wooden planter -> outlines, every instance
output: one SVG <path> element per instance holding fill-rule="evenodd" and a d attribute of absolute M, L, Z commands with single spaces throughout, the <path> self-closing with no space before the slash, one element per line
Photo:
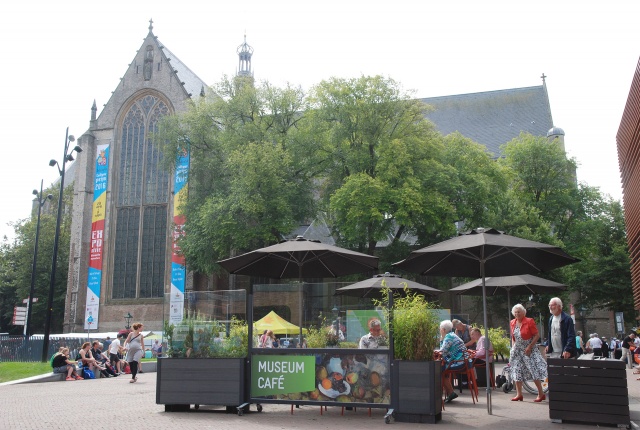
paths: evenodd
<path fill-rule="evenodd" d="M 157 373 L 156 404 L 165 404 L 165 411 L 179 411 L 188 410 L 193 403 L 197 408 L 201 405 L 223 405 L 236 411 L 236 407 L 244 403 L 245 399 L 245 358 L 210 358 L 206 359 L 188 358 L 160 358 L 157 362 Z"/>
<path fill-rule="evenodd" d="M 439 361 L 430 361 L 422 362 L 414 361 L 394 360 L 392 367 L 392 403 L 395 421 L 421 423 L 435 423 L 441 420 L 442 396 L 441 365 Z"/>
<path fill-rule="evenodd" d="M 572 421 L 583 422 L 593 424 L 605 424 L 629 427 L 630 423 L 629 403 L 625 363 L 617 360 L 585 360 L 563 359 L 548 359 L 549 387 L 549 412 L 552 422 Z"/>

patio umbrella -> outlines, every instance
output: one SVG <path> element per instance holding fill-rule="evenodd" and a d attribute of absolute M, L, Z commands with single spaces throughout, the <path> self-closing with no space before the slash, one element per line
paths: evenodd
<path fill-rule="evenodd" d="M 336 289 L 336 295 L 348 295 L 358 297 L 370 297 L 378 294 L 383 288 L 396 289 L 402 289 L 406 288 L 429 296 L 435 296 L 442 293 L 442 291 L 410 280 L 405 279 L 400 276 L 387 272 L 384 274 L 378 274 L 371 278 L 340 288 Z"/>
<path fill-rule="evenodd" d="M 488 344 L 488 327 L 486 305 L 486 276 L 506 276 L 550 270 L 580 261 L 555 246 L 507 235 L 495 229 L 486 229 L 478 228 L 448 240 L 414 251 L 404 260 L 393 264 L 397 268 L 426 275 L 433 275 L 469 277 L 478 277 L 482 278 L 483 312 L 485 331 L 485 340 Z M 490 384 L 487 384 L 487 403 L 488 413 L 491 414 L 491 395 Z M 486 370 L 487 382 L 490 377 L 490 370 L 488 365 Z"/>
<path fill-rule="evenodd" d="M 566 290 L 566 285 L 552 281 L 532 275 L 525 274 L 512 276 L 490 277 L 485 278 L 486 296 L 493 296 L 502 292 L 506 292 L 507 296 L 508 310 L 508 320 L 511 320 L 511 302 L 510 298 L 512 293 L 517 295 L 530 294 L 551 293 Z M 460 295 L 482 295 L 482 277 L 448 290 L 451 292 Z"/>
<path fill-rule="evenodd" d="M 278 244 L 259 249 L 234 257 L 217 262 L 231 274 L 258 276 L 280 279 L 287 278 L 297 278 L 302 283 L 303 278 L 320 278 L 337 277 L 369 271 L 376 270 L 378 266 L 378 257 L 369 255 L 322 243 L 315 240 L 308 240 L 299 235 L 295 239 L 284 241 Z M 302 295 L 300 295 L 300 308 L 302 308 Z M 249 330 L 253 329 L 250 319 L 249 324 Z M 302 330 L 300 330 L 300 338 L 302 338 Z"/>

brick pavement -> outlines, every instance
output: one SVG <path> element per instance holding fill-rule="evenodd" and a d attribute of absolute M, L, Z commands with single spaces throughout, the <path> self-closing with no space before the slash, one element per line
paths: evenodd
<path fill-rule="evenodd" d="M 68 429 L 76 426 L 132 429 L 136 430 L 182 428 L 246 430 L 271 429 L 304 429 L 308 430 L 345 428 L 390 429 L 384 422 L 384 410 L 374 409 L 370 418 L 365 408 L 341 413 L 341 407 L 331 407 L 321 415 L 319 407 L 303 406 L 291 415 L 289 406 L 265 404 L 262 413 L 255 412 L 255 404 L 251 408 L 253 412 L 240 417 L 235 414 L 228 414 L 220 407 L 202 407 L 197 411 L 182 413 L 164 413 L 164 406 L 155 404 L 156 374 L 145 372 L 134 385 L 128 382 L 128 376 L 98 380 L 33 384 L 3 384 L 0 389 L 0 430 Z M 548 403 L 533 403 L 534 395 L 525 394 L 525 402 L 510 402 L 513 393 L 504 394 L 501 390 L 492 391 L 492 415 L 487 414 L 486 393 L 483 389 L 480 394 L 480 403 L 474 406 L 467 391 L 452 403 L 446 405 L 442 421 L 436 425 L 443 429 L 512 429 L 516 427 L 531 429 L 594 429 L 596 425 L 564 423 L 551 423 L 548 417 Z M 640 383 L 629 369 L 628 380 L 632 420 L 640 421 Z M 426 424 L 393 423 L 392 426 L 403 429 L 425 428 Z"/>

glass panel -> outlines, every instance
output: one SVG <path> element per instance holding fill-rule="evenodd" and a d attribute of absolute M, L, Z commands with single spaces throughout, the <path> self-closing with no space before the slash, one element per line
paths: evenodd
<path fill-rule="evenodd" d="M 163 297 L 164 291 L 164 278 L 166 243 L 166 207 L 148 207 L 144 209 L 141 258 L 140 297 L 144 298 Z"/>
<path fill-rule="evenodd" d="M 391 404 L 390 383 L 390 357 L 387 323 L 384 312 L 376 307 L 370 297 L 364 298 L 335 295 L 336 289 L 349 284 L 336 282 L 330 283 L 292 282 L 277 284 L 262 284 L 253 286 L 253 348 L 251 356 L 251 397 L 267 402 L 334 402 L 374 407 L 386 407 Z M 381 321 L 381 331 L 375 330 L 374 342 L 370 342 L 369 325 L 373 319 Z M 363 338 L 367 340 L 370 349 L 358 349 Z M 265 330 L 274 333 L 270 341 L 264 334 Z"/>
<path fill-rule="evenodd" d="M 139 208 L 119 208 L 116 214 L 116 234 L 114 252 L 114 262 L 113 279 L 112 298 L 117 299 L 132 298 L 136 298 L 136 281 L 138 249 Z"/>
<path fill-rule="evenodd" d="M 164 304 L 164 330 L 163 348 L 168 358 L 176 357 L 199 358 L 222 357 L 247 357 L 246 290 L 225 290 L 212 292 L 187 292 L 185 298 L 185 318 L 179 324 L 169 324 L 170 319 L 171 301 L 170 293 L 165 295 Z"/>

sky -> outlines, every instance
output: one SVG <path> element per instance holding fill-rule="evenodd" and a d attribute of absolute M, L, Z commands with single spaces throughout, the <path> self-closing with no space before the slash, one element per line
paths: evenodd
<path fill-rule="evenodd" d="M 87 131 L 94 99 L 100 113 L 148 33 L 150 18 L 157 38 L 209 86 L 227 75 L 234 76 L 238 66 L 237 47 L 246 39 L 254 49 L 252 63 L 255 79 L 281 86 L 288 83 L 306 90 L 325 79 L 380 75 L 394 79 L 418 98 L 479 92 L 541 85 L 545 73 L 554 125 L 564 130 L 567 154 L 578 161 L 578 179 L 617 199 L 622 199 L 616 144 L 616 136 L 640 53 L 639 1 L 633 0 L 616 1 L 566 0 L 489 0 L 365 2 L 358 0 L 307 2 L 289 0 L 195 1 L 136 0 L 100 2 L 81 0 L 26 0 L 1 2 L 0 9 L 0 38 L 2 45 L 0 124 L 0 157 L 4 165 L 0 172 L 0 236 L 12 237 L 13 229 L 8 224 L 29 217 L 35 188 L 44 180 L 45 188 L 59 178 L 57 169 L 48 165 L 50 159 L 62 160 L 66 127 L 76 137 Z"/>

